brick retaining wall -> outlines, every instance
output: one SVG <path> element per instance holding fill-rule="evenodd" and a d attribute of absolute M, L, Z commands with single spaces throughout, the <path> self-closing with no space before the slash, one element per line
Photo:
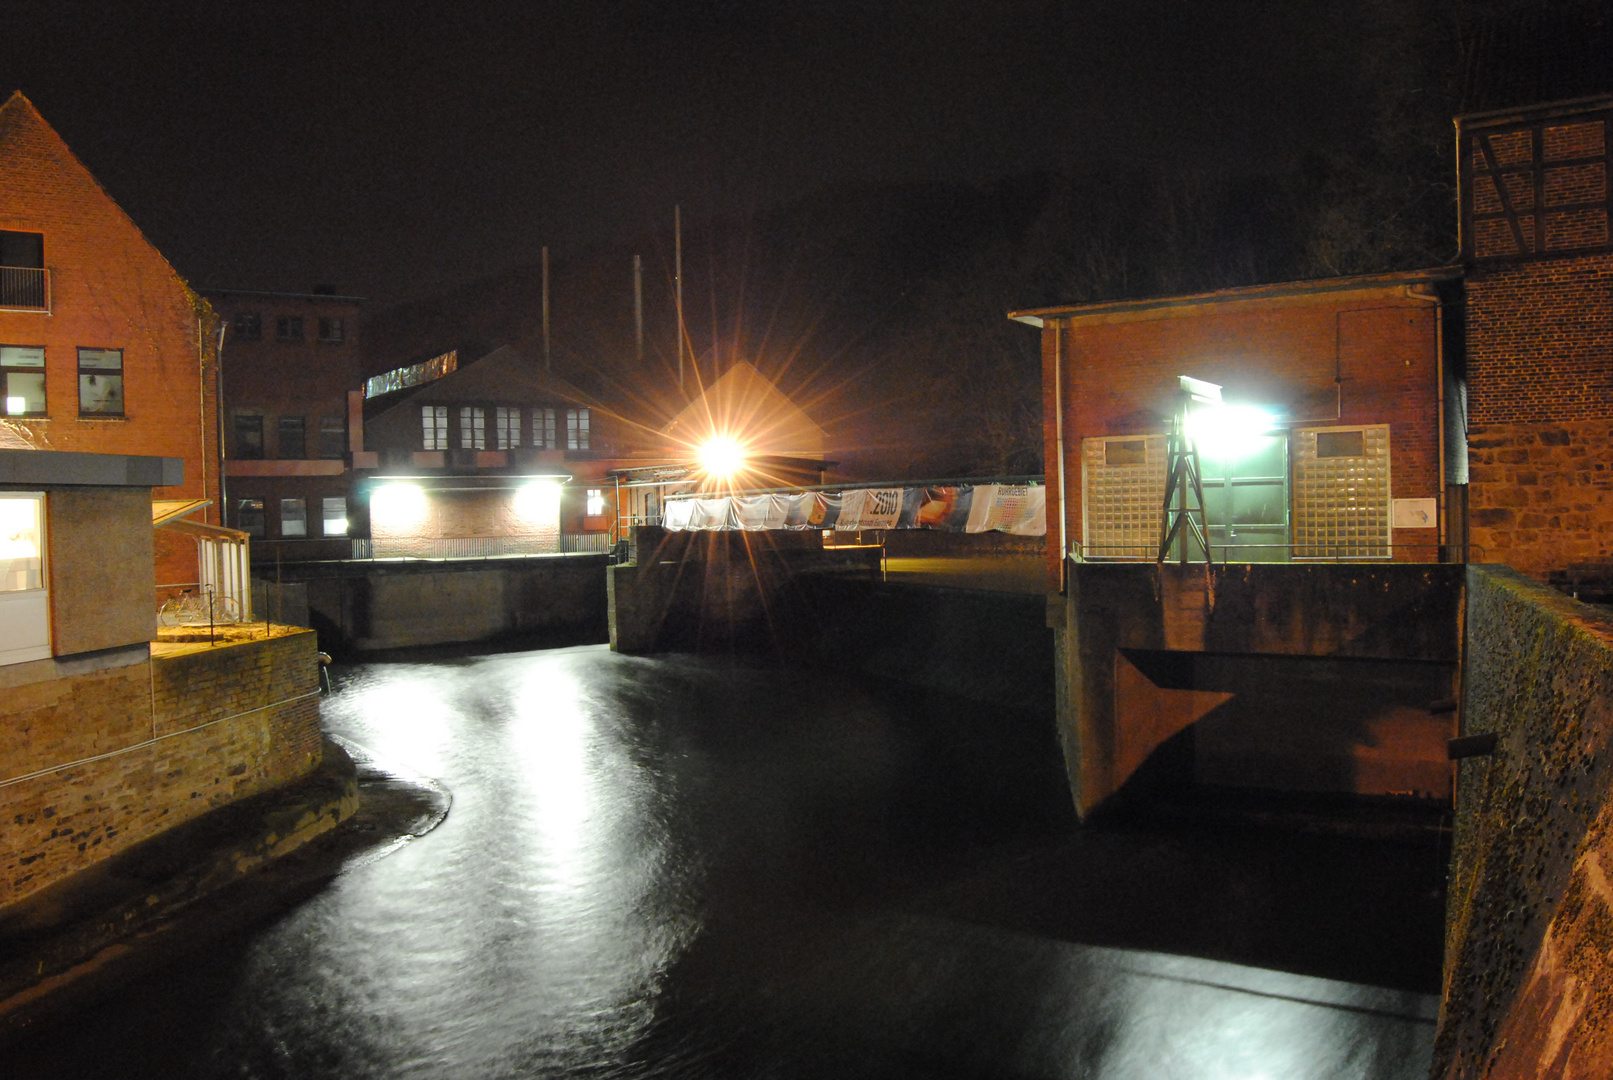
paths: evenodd
<path fill-rule="evenodd" d="M 293 629 L 269 639 L 218 644 L 154 644 L 151 661 L 7 689 L 0 750 L 0 905 L 11 903 L 142 840 L 229 802 L 273 788 L 310 773 L 321 760 L 315 635 Z"/>
<path fill-rule="evenodd" d="M 1470 535 L 1476 561 L 1504 562 L 1521 571 L 1543 579 L 1550 570 L 1566 568 L 1570 563 L 1613 561 L 1613 418 L 1545 423 L 1524 422 L 1475 425 L 1470 428 Z"/>

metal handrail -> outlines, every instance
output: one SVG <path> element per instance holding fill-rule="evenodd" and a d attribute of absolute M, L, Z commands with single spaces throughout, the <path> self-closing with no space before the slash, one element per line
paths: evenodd
<path fill-rule="evenodd" d="M 1396 552 L 1408 552 L 1423 549 L 1438 551 L 1461 546 L 1429 542 L 1360 543 L 1344 545 L 1331 545 L 1315 543 L 1295 543 L 1225 544 L 1212 542 L 1209 546 L 1217 561 L 1239 563 L 1247 560 L 1227 559 L 1224 553 L 1230 550 L 1279 550 L 1288 552 L 1289 559 L 1272 561 L 1319 562 L 1392 562 Z M 1071 542 L 1069 557 L 1078 562 L 1157 562 L 1157 549 L 1151 541 L 1095 545 Z M 1487 553 L 1481 544 L 1466 544 L 1468 557 L 1465 561 L 1483 560 Z M 1333 555 L 1296 555 L 1298 549 L 1311 550 L 1332 548 Z M 1107 555 L 1096 553 L 1094 549 L 1123 550 L 1129 554 Z M 1388 552 L 1384 554 L 1361 554 L 1367 548 Z M 1203 558 L 1185 560 L 1191 564 L 1204 564 Z"/>
<path fill-rule="evenodd" d="M 0 266 L 0 309 L 49 311 L 49 270 L 41 268 Z"/>

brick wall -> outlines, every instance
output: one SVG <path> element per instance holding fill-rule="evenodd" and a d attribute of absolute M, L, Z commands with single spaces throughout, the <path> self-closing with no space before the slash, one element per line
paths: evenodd
<path fill-rule="evenodd" d="M 0 905 L 13 902 L 131 845 L 216 807 L 276 787 L 311 772 L 321 760 L 315 635 L 305 630 L 268 639 L 228 644 L 155 644 L 151 661 L 5 689 L 0 742 Z"/>
<path fill-rule="evenodd" d="M 1538 578 L 1576 562 L 1613 561 L 1613 419 L 1540 423 L 1532 422 L 1475 424 L 1470 427 L 1470 538 L 1475 562 L 1503 562 Z"/>
<path fill-rule="evenodd" d="M 1223 384 L 1228 400 L 1277 406 L 1293 428 L 1386 423 L 1391 427 L 1391 498 L 1440 497 L 1439 307 L 1398 287 L 1267 299 L 1231 299 L 1169 307 L 1125 316 L 1077 317 L 1056 331 L 1050 318 L 1044 336 L 1045 445 L 1050 489 L 1057 486 L 1053 370 L 1060 365 L 1063 378 L 1065 507 L 1067 538 L 1082 539 L 1081 440 L 1087 437 L 1165 432 L 1178 374 Z M 1430 545 L 1414 552 L 1397 548 L 1397 558 L 1434 561 L 1437 530 L 1393 530 L 1392 543 Z M 1059 542 L 1056 492 L 1049 490 L 1049 583 L 1056 581 Z"/>
<path fill-rule="evenodd" d="M 0 311 L 0 344 L 45 347 L 47 418 L 0 420 L 0 442 L 52 450 L 179 457 L 184 460 L 184 485 L 153 490 L 154 499 L 218 498 L 218 472 L 211 314 L 33 108 L 20 94 L 0 108 L 0 230 L 43 233 L 50 292 L 50 312 Z M 123 349 L 124 417 L 82 420 L 78 415 L 78 347 Z M 157 583 L 194 582 L 197 576 L 194 544 L 158 541 Z M 219 524 L 217 503 L 196 517 Z"/>

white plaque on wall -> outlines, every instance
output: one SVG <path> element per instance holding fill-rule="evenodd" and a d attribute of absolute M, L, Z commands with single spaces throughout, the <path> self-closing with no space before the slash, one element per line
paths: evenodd
<path fill-rule="evenodd" d="M 1433 498 L 1392 499 L 1392 524 L 1394 528 L 1437 528 L 1437 500 Z"/>

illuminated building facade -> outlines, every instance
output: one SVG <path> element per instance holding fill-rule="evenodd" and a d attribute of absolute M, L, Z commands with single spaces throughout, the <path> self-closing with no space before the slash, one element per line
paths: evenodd
<path fill-rule="evenodd" d="M 1204 492 L 1202 519 L 1214 562 L 1442 561 L 1462 539 L 1460 498 L 1453 509 L 1450 488 L 1464 479 L 1456 371 L 1447 354 L 1456 271 L 1434 270 L 1232 289 L 1201 295 L 1052 308 L 1012 315 L 1043 330 L 1049 581 L 1057 589 L 1062 561 L 1155 560 L 1164 526 L 1169 437 L 1183 375 L 1214 385 L 1224 400 L 1219 406 L 1197 403 L 1189 416 Z"/>

